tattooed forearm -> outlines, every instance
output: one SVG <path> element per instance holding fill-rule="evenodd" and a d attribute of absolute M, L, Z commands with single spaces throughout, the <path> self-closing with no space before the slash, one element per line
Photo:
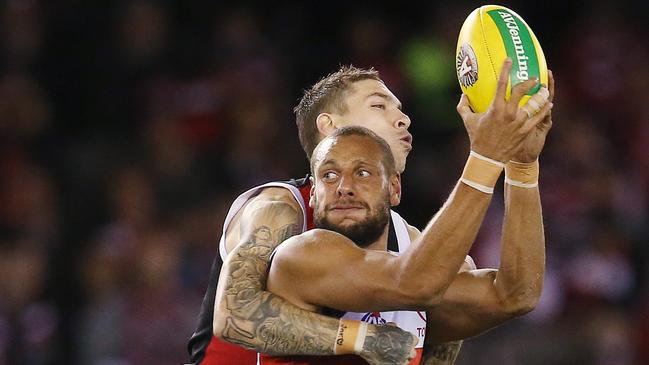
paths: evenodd
<path fill-rule="evenodd" d="M 417 340 L 415 336 L 407 332 L 402 331 L 398 327 L 385 325 L 369 328 L 365 340 L 362 351 L 360 355 L 371 363 L 390 364 L 398 364 L 407 363 L 409 359 L 414 358 L 414 346 Z"/>
<path fill-rule="evenodd" d="M 320 316 L 291 305 L 280 298 L 268 292 L 263 292 L 255 303 L 250 304 L 255 307 L 244 314 L 253 314 L 247 318 L 243 318 L 236 316 L 230 316 L 222 334 L 223 338 L 231 342 L 269 354 L 317 354 L 326 355 L 333 354 L 333 343 L 338 325 L 338 320 L 326 317 L 324 321 L 319 318 Z"/>
<path fill-rule="evenodd" d="M 300 212 L 285 204 L 274 204 L 270 207 L 275 217 L 293 217 L 293 223 L 272 227 L 265 225 L 258 225 L 251 229 L 246 238 L 232 253 L 227 263 L 225 289 L 221 299 L 227 311 L 224 325 L 220 335 L 225 340 L 245 347 L 272 354 L 305 354 L 324 355 L 333 354 L 333 347 L 339 320 L 303 310 L 268 292 L 264 291 L 272 252 L 284 240 L 301 232 Z"/>
<path fill-rule="evenodd" d="M 422 364 L 425 365 L 453 365 L 459 353 L 463 341 L 455 341 L 446 343 L 430 345 L 427 344 L 424 350 L 424 356 Z"/>

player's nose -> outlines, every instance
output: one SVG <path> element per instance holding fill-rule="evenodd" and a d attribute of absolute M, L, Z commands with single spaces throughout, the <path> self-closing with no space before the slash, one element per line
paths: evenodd
<path fill-rule="evenodd" d="M 349 177 L 344 176 L 340 178 L 337 188 L 337 192 L 339 197 L 346 196 L 354 196 L 354 192 L 352 179 Z"/>
<path fill-rule="evenodd" d="M 410 127 L 411 123 L 411 121 L 409 117 L 404 113 L 400 110 L 399 109 L 399 114 L 397 119 L 396 119 L 394 124 L 397 129 L 406 129 L 406 130 Z"/>

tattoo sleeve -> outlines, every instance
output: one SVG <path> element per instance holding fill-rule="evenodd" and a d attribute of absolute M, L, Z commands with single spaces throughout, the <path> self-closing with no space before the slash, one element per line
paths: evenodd
<path fill-rule="evenodd" d="M 264 291 L 272 252 L 282 241 L 301 232 L 298 212 L 286 204 L 283 209 L 293 210 L 288 212 L 275 212 L 279 214 L 293 214 L 296 218 L 294 223 L 273 227 L 266 225 L 252 226 L 246 239 L 233 250 L 227 262 L 225 288 L 221 297 L 217 297 L 225 307 L 225 325 L 221 327 L 221 337 L 226 341 L 265 353 L 281 355 L 295 354 L 314 355 L 331 355 L 339 323 L 337 319 L 310 312 L 297 307 L 270 292 Z"/>
<path fill-rule="evenodd" d="M 455 342 L 450 342 L 438 344 L 425 344 L 422 365 L 450 365 L 454 364 L 460 350 L 463 341 L 453 341 Z"/>
<path fill-rule="evenodd" d="M 360 354 L 369 364 L 402 364 L 409 361 L 416 355 L 414 347 L 418 340 L 415 336 L 396 327 L 387 326 L 379 326 L 372 328 L 368 328 L 368 332 Z"/>

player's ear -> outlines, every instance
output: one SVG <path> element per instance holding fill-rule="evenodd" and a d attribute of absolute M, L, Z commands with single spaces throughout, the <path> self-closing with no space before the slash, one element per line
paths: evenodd
<path fill-rule="evenodd" d="M 309 176 L 309 178 L 311 185 L 309 196 L 309 205 L 313 210 L 315 206 L 314 195 L 315 197 L 315 187 L 314 180 L 313 176 Z"/>
<path fill-rule="evenodd" d="M 389 177 L 389 188 L 390 202 L 391 206 L 396 206 L 400 204 L 401 194 L 401 180 L 399 174 L 395 173 Z"/>
<path fill-rule="evenodd" d="M 330 135 L 334 132 L 337 127 L 334 119 L 332 115 L 328 113 L 320 113 L 316 119 L 316 126 L 321 135 L 326 137 Z"/>

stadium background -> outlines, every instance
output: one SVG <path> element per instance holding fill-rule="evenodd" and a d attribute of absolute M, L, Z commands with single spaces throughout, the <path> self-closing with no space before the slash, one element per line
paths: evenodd
<path fill-rule="evenodd" d="M 195 323 L 224 214 L 231 200 L 245 188 L 269 180 L 304 176 L 308 166 L 299 146 L 291 110 L 303 89 L 342 64 L 374 66 L 402 101 L 413 122 L 414 146 L 404 178 L 404 202 L 397 210 L 420 228 L 440 206 L 461 171 L 469 144 L 454 108 L 460 94 L 453 69 L 456 37 L 464 18 L 478 3 L 464 2 L 364 4 L 345 2 L 244 2 L 234 6 L 212 2 L 131 1 L 111 2 L 4 0 L 0 8 L 0 364 L 177 364 L 187 359 L 185 345 Z M 596 1 L 583 5 L 573 1 L 505 2 L 525 18 L 537 34 L 558 82 L 553 128 L 542 157 L 542 194 L 548 253 L 546 283 L 542 301 L 533 313 L 465 343 L 458 364 L 563 364 L 632 365 L 649 364 L 649 148 L 649 52 L 646 2 Z M 497 265 L 503 194 L 498 192 L 472 253 L 480 267 Z"/>

